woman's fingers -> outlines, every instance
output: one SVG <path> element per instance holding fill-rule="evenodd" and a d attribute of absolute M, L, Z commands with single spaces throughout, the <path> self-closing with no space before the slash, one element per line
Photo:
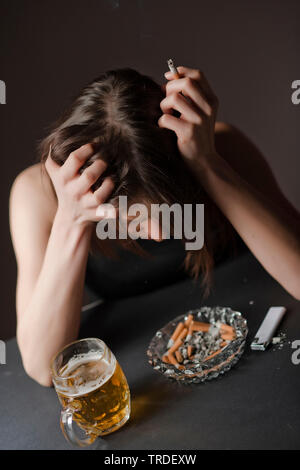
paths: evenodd
<path fill-rule="evenodd" d="M 169 114 L 164 114 L 159 118 L 158 123 L 159 127 L 166 128 L 174 131 L 180 140 L 184 140 L 184 136 L 188 137 L 190 133 L 190 130 L 191 124 L 184 120 L 176 117 Z"/>
<path fill-rule="evenodd" d="M 114 188 L 114 183 L 111 177 L 106 177 L 99 188 L 93 193 L 94 197 L 95 200 L 97 205 L 103 204 L 108 198 L 112 192 Z"/>
<path fill-rule="evenodd" d="M 107 164 L 103 159 L 97 158 L 93 163 L 86 168 L 84 170 L 80 176 L 75 182 L 78 193 L 82 195 L 89 191 L 91 187 L 98 179 L 101 175 L 107 168 Z"/>
<path fill-rule="evenodd" d="M 45 167 L 50 177 L 52 178 L 57 170 L 61 168 L 52 158 L 51 155 L 51 146 L 50 144 L 49 152 L 46 160 L 45 161 Z"/>
<path fill-rule="evenodd" d="M 206 94 L 208 98 L 212 98 L 212 100 L 215 96 L 215 95 L 211 87 L 210 86 L 208 81 L 205 76 L 203 72 L 197 69 L 188 68 L 188 67 L 181 66 L 179 67 L 180 71 L 180 74 L 184 75 L 185 77 L 189 77 L 194 80 L 198 82 L 201 86 Z"/>
<path fill-rule="evenodd" d="M 209 99 L 210 96 L 213 97 L 215 96 L 213 91 L 208 82 L 203 72 L 198 69 L 195 69 L 183 66 L 178 66 L 177 69 L 181 78 L 186 77 L 188 77 L 198 82 Z M 166 78 L 170 79 L 174 78 L 173 74 L 166 71 L 165 76 Z"/>
<path fill-rule="evenodd" d="M 183 96 L 178 93 L 174 92 L 175 93 L 168 94 L 167 97 L 162 100 L 160 104 L 161 110 L 166 114 L 171 114 L 173 109 L 181 113 L 181 118 L 188 121 L 192 122 L 196 124 L 200 124 L 202 122 L 201 113 L 199 109 L 197 109 L 193 103 L 189 103 Z"/>
<path fill-rule="evenodd" d="M 91 157 L 94 153 L 93 146 L 89 143 L 80 147 L 74 151 L 70 153 L 70 154 L 64 163 L 61 168 L 61 176 L 65 182 L 69 181 L 78 175 L 79 169 L 83 166 L 87 159 Z"/>
<path fill-rule="evenodd" d="M 186 97 L 190 98 L 196 107 L 207 115 L 210 116 L 214 110 L 208 101 L 198 82 L 193 79 L 189 77 L 185 77 L 175 80 L 173 80 L 167 83 L 167 95 L 182 92 Z"/>
<path fill-rule="evenodd" d="M 171 82 L 168 82 L 166 87 L 168 91 L 169 83 L 174 83 L 184 78 L 188 78 L 192 80 L 198 87 L 198 89 L 202 96 L 209 105 L 213 108 L 217 108 L 218 104 L 218 100 L 216 96 L 210 86 L 204 74 L 199 70 L 186 67 L 180 65 L 177 69 L 181 77 L 180 79 L 174 80 L 174 75 L 170 72 L 166 72 L 165 77 Z"/>

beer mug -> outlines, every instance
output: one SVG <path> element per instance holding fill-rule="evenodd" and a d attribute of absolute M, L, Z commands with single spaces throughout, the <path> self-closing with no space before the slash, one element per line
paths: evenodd
<path fill-rule="evenodd" d="M 130 392 L 126 378 L 118 362 L 113 354 L 102 340 L 95 338 L 88 338 L 73 342 L 58 352 L 51 362 L 51 372 L 52 380 L 62 406 L 60 421 L 62 431 L 68 441 L 75 445 L 84 446 L 90 444 L 98 437 L 111 433 L 125 424 L 130 417 Z M 79 427 L 76 432 L 76 425 Z"/>

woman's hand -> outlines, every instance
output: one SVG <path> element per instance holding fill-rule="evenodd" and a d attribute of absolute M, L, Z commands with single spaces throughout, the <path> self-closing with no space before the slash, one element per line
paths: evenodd
<path fill-rule="evenodd" d="M 85 226 L 92 225 L 92 222 L 98 221 L 102 218 L 96 215 L 96 209 L 107 200 L 114 187 L 114 183 L 110 177 L 106 177 L 101 185 L 96 191 L 92 192 L 91 187 L 106 169 L 108 164 L 103 160 L 98 158 L 79 175 L 79 171 L 86 161 L 89 158 L 95 153 L 91 144 L 85 144 L 71 153 L 62 166 L 58 165 L 51 157 L 51 148 L 45 164 L 46 169 L 53 183 L 58 200 L 58 211 L 65 219 L 77 224 Z"/>
<path fill-rule="evenodd" d="M 178 147 L 183 157 L 193 168 L 201 166 L 209 156 L 216 153 L 214 135 L 218 101 L 202 72 L 198 70 L 180 66 L 176 68 L 182 78 L 174 79 L 173 73 L 169 72 L 165 72 L 165 76 L 169 81 L 166 85 L 166 97 L 161 101 L 160 106 L 163 114 L 158 121 L 159 127 L 167 128 L 174 131 L 177 136 Z M 172 113 L 172 109 L 181 113 L 180 117 L 175 117 Z"/>

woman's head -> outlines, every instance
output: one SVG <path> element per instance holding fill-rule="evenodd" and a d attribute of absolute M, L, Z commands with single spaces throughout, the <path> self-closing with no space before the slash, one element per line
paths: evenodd
<path fill-rule="evenodd" d="M 80 94 L 55 127 L 53 131 L 44 142 L 43 155 L 42 159 L 45 160 L 49 145 L 51 144 L 51 156 L 58 164 L 63 164 L 71 152 L 80 146 L 88 142 L 93 143 L 97 155 L 88 161 L 87 166 L 99 155 L 108 163 L 107 171 L 94 187 L 98 187 L 104 177 L 110 175 L 114 181 L 115 185 L 114 197 L 126 193 L 129 199 L 136 199 L 138 195 L 142 197 L 170 202 L 171 199 L 178 200 L 178 193 L 182 194 L 182 198 L 189 193 L 183 181 L 187 174 L 183 170 L 185 166 L 177 149 L 175 134 L 171 131 L 159 127 L 157 121 L 161 115 L 160 102 L 164 98 L 164 93 L 159 85 L 150 78 L 139 73 L 132 69 L 119 69 L 104 73 L 84 88 Z M 179 178 L 183 182 L 174 190 L 174 180 Z"/>
<path fill-rule="evenodd" d="M 85 87 L 66 112 L 56 124 L 52 132 L 41 142 L 41 160 L 45 162 L 51 144 L 51 156 L 58 164 L 63 164 L 71 152 L 87 142 L 92 143 L 95 150 L 95 156 L 90 158 L 86 165 L 90 164 L 100 156 L 108 163 L 107 169 L 92 188 L 97 189 L 106 176 L 111 176 L 115 185 L 114 190 L 108 202 L 116 205 L 118 196 L 126 194 L 129 204 L 139 202 L 148 204 L 155 203 L 179 204 L 208 202 L 199 185 L 184 162 L 177 148 L 177 138 L 174 132 L 159 127 L 157 122 L 161 114 L 160 103 L 165 94 L 161 86 L 149 77 L 129 68 L 106 71 Z M 196 277 L 202 268 L 206 281 L 213 262 L 211 240 L 206 212 L 206 223 L 205 228 L 206 238 L 204 248 L 196 252 L 187 253 L 186 266 Z"/>

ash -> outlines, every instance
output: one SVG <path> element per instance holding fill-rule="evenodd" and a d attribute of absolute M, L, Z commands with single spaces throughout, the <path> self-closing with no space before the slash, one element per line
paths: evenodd
<path fill-rule="evenodd" d="M 278 336 L 272 338 L 272 350 L 281 350 L 286 342 L 286 334 L 282 332 L 281 331 L 278 335 Z"/>
<path fill-rule="evenodd" d="M 229 341 L 225 341 L 221 338 L 220 334 L 220 330 L 216 325 L 212 325 L 208 332 L 198 331 L 194 331 L 190 338 L 187 337 L 181 347 L 179 347 L 179 351 L 184 359 L 182 363 L 186 366 L 190 365 L 190 367 L 196 363 L 204 361 L 208 356 L 217 351 L 221 349 L 230 342 Z M 188 346 L 192 346 L 193 353 L 192 357 L 188 358 Z"/>

